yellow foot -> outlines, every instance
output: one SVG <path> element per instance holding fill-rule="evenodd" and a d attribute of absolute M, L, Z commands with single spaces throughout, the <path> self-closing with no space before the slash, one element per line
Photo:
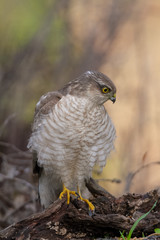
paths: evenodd
<path fill-rule="evenodd" d="M 81 200 L 87 203 L 89 207 L 89 211 L 90 209 L 93 213 L 95 210 L 95 208 L 93 204 L 87 199 L 85 199 L 80 196 L 80 200 Z"/>
<path fill-rule="evenodd" d="M 94 213 L 95 212 L 95 208 L 93 204 L 87 199 L 84 199 L 81 195 L 79 187 L 78 187 L 77 191 L 79 196 L 79 199 L 82 201 L 86 202 L 88 204 L 89 208 L 89 210 L 90 210 Z"/>
<path fill-rule="evenodd" d="M 62 199 L 66 193 L 67 195 L 67 204 L 71 203 L 70 202 L 70 196 L 71 194 L 75 196 L 77 196 L 77 193 L 74 191 L 72 191 L 68 189 L 63 185 L 63 190 L 60 195 L 59 197 L 62 201 Z"/>

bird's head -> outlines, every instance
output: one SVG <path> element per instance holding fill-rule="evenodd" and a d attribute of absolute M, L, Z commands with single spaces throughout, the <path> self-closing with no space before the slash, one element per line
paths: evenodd
<path fill-rule="evenodd" d="M 68 83 L 64 89 L 63 90 L 67 89 L 67 93 L 69 93 L 69 94 L 81 97 L 86 97 L 90 100 L 97 105 L 105 104 L 104 103 L 109 100 L 110 100 L 114 103 L 116 100 L 116 88 L 112 81 L 105 75 L 99 72 L 95 71 L 87 71 L 78 78 Z"/>
<path fill-rule="evenodd" d="M 97 104 L 102 104 L 108 100 L 110 100 L 114 103 L 116 100 L 116 88 L 112 81 L 105 75 L 99 72 L 93 71 L 88 71 L 84 73 L 85 78 L 88 80 L 89 80 L 88 90 L 89 96 L 96 100 L 92 100 L 97 102 Z"/>
<path fill-rule="evenodd" d="M 99 72 L 93 71 L 88 71 L 83 74 L 83 79 L 85 80 L 81 80 L 86 82 L 88 86 L 86 86 L 87 93 L 88 97 L 90 97 L 92 101 L 96 102 L 98 104 L 102 104 L 109 100 L 110 100 L 114 103 L 116 100 L 116 88 L 112 81 L 105 75 Z"/>

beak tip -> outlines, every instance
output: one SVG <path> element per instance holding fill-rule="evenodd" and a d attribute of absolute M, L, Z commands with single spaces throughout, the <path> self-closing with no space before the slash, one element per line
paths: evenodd
<path fill-rule="evenodd" d="M 116 102 L 116 98 L 115 97 L 111 97 L 110 101 L 111 100 L 114 104 Z"/>
<path fill-rule="evenodd" d="M 114 93 L 114 94 L 110 99 L 114 104 L 116 101 L 116 93 Z"/>

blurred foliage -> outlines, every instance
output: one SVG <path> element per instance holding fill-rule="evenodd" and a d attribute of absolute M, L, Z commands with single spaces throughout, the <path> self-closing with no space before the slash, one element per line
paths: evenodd
<path fill-rule="evenodd" d="M 52 1 L 47 1 L 40 0 L 34 1 L 30 0 L 26 1 L 22 0 L 22 1 L 18 0 L 10 1 L 1 0 L 0 5 L 0 30 L 1 40 L 0 44 L 1 52 L 0 58 L 1 64 L 7 64 L 9 59 L 13 57 L 19 49 L 24 47 L 27 43 L 32 38 L 34 34 L 40 26 L 41 22 L 42 22 L 44 17 L 52 3 Z"/>
<path fill-rule="evenodd" d="M 1 124 L 11 113 L 16 113 L 16 119 L 22 123 L 27 124 L 31 122 L 33 118 L 34 107 L 38 97 L 46 91 L 53 88 L 48 71 L 50 72 L 54 63 L 60 60 L 59 49 L 64 46 L 65 38 L 65 20 L 63 16 L 63 9 L 57 13 L 58 9 L 56 8 L 56 4 L 61 4 L 55 1 L 16 1 L 1 1 L 0 5 L 0 33 L 1 37 L 0 48 L 1 53 L 0 57 L 1 81 L 1 99 L 0 108 L 3 113 L 1 116 Z"/>
<path fill-rule="evenodd" d="M 99 62 L 97 62 L 98 56 L 98 51 L 94 56 L 95 48 L 95 41 L 97 37 L 94 33 L 91 34 L 87 43 L 82 47 L 83 41 L 72 40 L 73 34 L 72 25 L 70 22 L 70 10 L 72 1 L 17 1 L 19 0 L 11 1 L 1 1 L 0 12 L 0 31 L 1 39 L 0 48 L 1 54 L 0 58 L 1 64 L 1 101 L 0 108 L 3 112 L 3 117 L 1 114 L 1 123 L 8 117 L 10 113 L 16 112 L 17 119 L 25 123 L 31 122 L 33 115 L 33 110 L 38 97 L 45 92 L 63 85 L 74 73 L 74 65 L 77 64 L 77 70 L 81 63 L 85 64 L 80 67 L 86 69 L 85 63 L 90 59 L 89 53 L 93 57 L 91 65 L 97 68 L 101 65 L 101 60 L 105 57 L 101 54 L 99 54 Z M 84 63 L 87 52 L 88 55 Z M 111 32 L 115 32 L 113 28 Z M 88 51 L 88 45 L 90 49 Z"/>

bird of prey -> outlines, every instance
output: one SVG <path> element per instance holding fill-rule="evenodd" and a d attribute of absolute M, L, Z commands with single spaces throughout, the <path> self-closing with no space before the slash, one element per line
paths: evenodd
<path fill-rule="evenodd" d="M 76 79 L 71 81 L 58 91 L 49 92 L 41 97 L 36 106 L 33 126 L 31 135 L 28 146 L 33 153 L 33 172 L 39 174 L 39 192 L 41 204 L 46 208 L 60 196 L 60 200 L 66 193 L 67 197 L 67 203 L 69 204 L 71 194 L 78 195 L 79 199 L 87 203 L 91 211 L 94 211 L 94 205 L 87 199 L 82 197 L 86 188 L 85 183 L 91 176 L 93 168 L 95 164 L 99 165 L 102 170 L 105 165 L 107 157 L 114 147 L 115 134 L 115 128 L 103 104 L 108 100 L 112 100 L 113 104 L 116 100 L 116 88 L 112 81 L 105 75 L 96 71 L 87 71 Z"/>

